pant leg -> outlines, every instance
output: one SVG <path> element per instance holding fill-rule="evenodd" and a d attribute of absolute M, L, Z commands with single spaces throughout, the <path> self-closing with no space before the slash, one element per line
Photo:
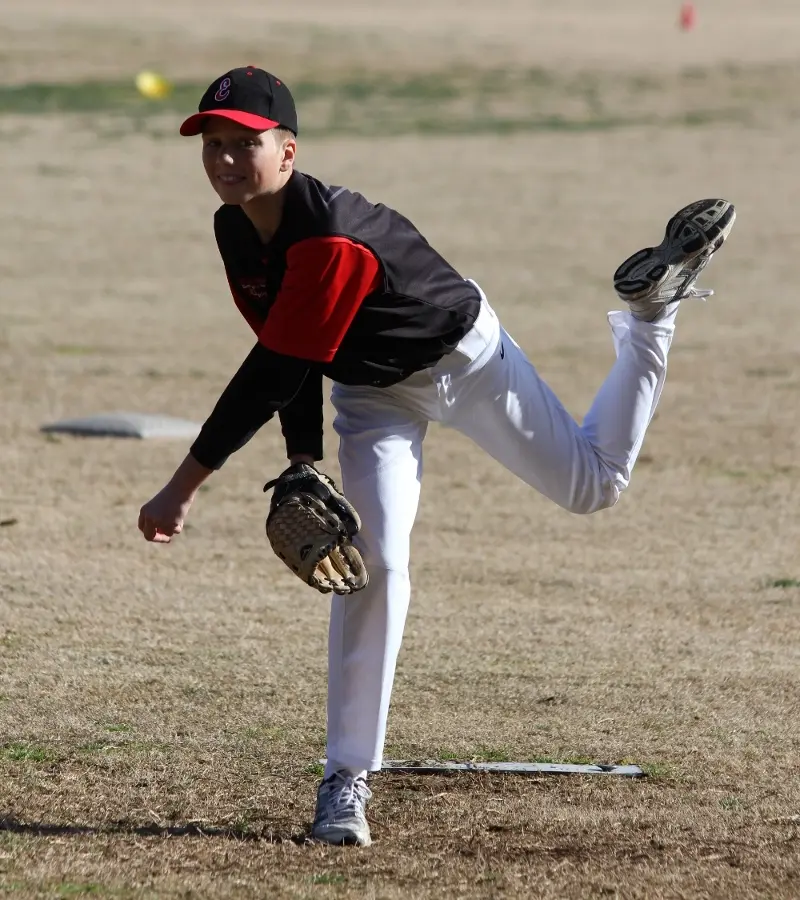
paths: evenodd
<path fill-rule="evenodd" d="M 343 491 L 358 511 L 363 525 L 356 542 L 371 576 L 366 588 L 351 596 L 333 596 L 329 632 L 328 729 L 327 756 L 330 763 L 356 770 L 378 770 L 381 766 L 392 685 L 410 598 L 409 564 L 410 536 L 418 506 L 422 471 L 422 446 L 428 419 L 393 402 L 389 395 L 377 389 L 335 387 L 332 398 L 337 414 L 334 426 L 341 439 L 339 453 Z"/>
<path fill-rule="evenodd" d="M 617 357 L 581 426 L 576 423 L 512 338 L 500 328 L 500 339 L 489 360 L 476 371 L 469 367 L 461 374 L 449 372 L 447 423 L 471 438 L 513 473 L 568 511 L 586 514 L 614 505 L 630 481 L 632 470 L 661 394 L 667 367 L 667 357 L 674 333 L 674 313 L 656 324 L 639 322 L 625 312 L 608 314 Z"/>

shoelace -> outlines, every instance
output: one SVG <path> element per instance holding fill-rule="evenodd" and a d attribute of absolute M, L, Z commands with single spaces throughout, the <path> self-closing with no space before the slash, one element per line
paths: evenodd
<path fill-rule="evenodd" d="M 363 808 L 372 795 L 363 778 L 336 773 L 329 798 L 329 805 L 335 815 L 342 812 L 358 812 L 363 814 Z M 341 786 L 337 786 L 337 782 L 341 782 Z"/>
<path fill-rule="evenodd" d="M 702 257 L 692 266 L 679 272 L 677 278 L 682 279 L 682 285 L 689 281 L 695 281 L 709 263 L 713 255 L 721 244 L 721 242 Z M 696 288 L 693 283 L 688 289 L 678 288 L 675 294 L 675 301 L 689 297 L 706 300 L 705 299 L 714 294 L 713 289 L 704 289 Z"/>
<path fill-rule="evenodd" d="M 714 294 L 714 289 L 702 289 L 691 287 L 685 296 L 704 300 Z"/>

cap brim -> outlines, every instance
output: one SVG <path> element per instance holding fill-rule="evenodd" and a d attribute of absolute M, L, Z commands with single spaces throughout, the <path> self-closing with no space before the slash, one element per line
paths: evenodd
<path fill-rule="evenodd" d="M 180 127 L 180 134 L 184 136 L 191 136 L 199 134 L 203 131 L 205 120 L 210 117 L 222 118 L 227 119 L 252 130 L 263 131 L 279 127 L 279 123 L 273 120 L 242 111 L 229 109 L 221 109 L 196 113 L 185 120 Z"/>

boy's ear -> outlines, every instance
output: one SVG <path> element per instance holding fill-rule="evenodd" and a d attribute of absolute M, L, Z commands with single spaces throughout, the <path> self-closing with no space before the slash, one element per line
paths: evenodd
<path fill-rule="evenodd" d="M 294 162 L 296 155 L 296 142 L 293 138 L 285 141 L 283 145 L 283 148 L 281 164 L 281 171 L 286 171 L 293 168 Z"/>

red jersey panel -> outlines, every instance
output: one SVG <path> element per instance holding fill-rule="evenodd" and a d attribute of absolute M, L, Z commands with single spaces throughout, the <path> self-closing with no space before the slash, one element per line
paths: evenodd
<path fill-rule="evenodd" d="M 306 239 L 290 246 L 286 254 L 286 268 L 280 289 L 259 336 L 259 342 L 274 352 L 314 362 L 327 363 L 332 361 L 348 329 L 364 299 L 381 285 L 383 278 L 379 261 L 370 249 L 346 237 L 326 236 Z"/>

